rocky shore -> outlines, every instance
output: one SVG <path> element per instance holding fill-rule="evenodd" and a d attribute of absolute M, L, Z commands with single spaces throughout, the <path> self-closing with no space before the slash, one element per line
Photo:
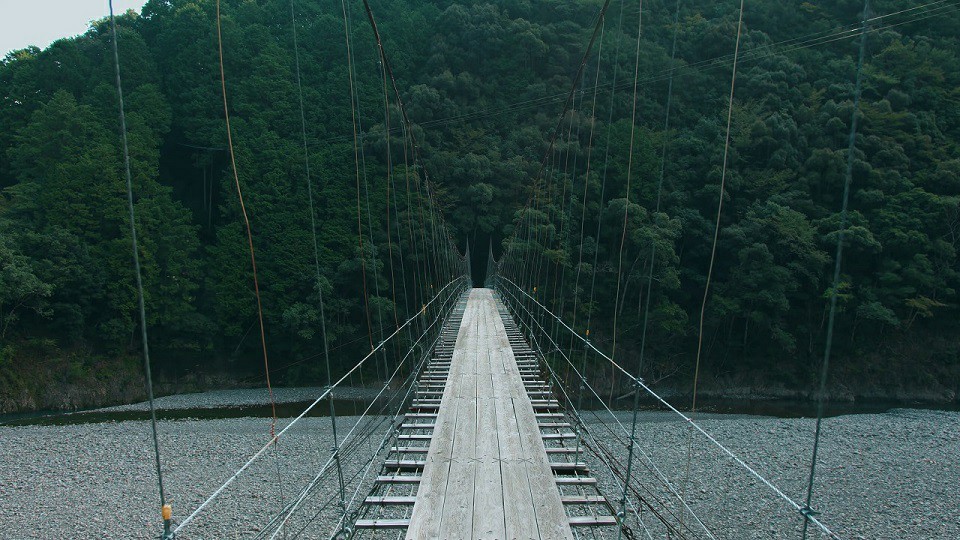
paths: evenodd
<path fill-rule="evenodd" d="M 83 538 L 156 538 L 158 534 L 158 500 L 149 424 L 140 420 L 60 426 L 0 427 L 0 520 L 5 539 Z M 823 520 L 843 539 L 960 539 L 960 413 L 898 409 L 882 414 L 840 416 L 825 420 L 814 503 Z M 639 452 L 634 473 L 649 501 L 659 501 L 665 511 L 678 508 L 657 474 L 668 477 L 718 539 L 794 538 L 800 524 L 797 512 L 758 479 L 747 473 L 700 435 L 690 436 L 686 425 L 668 413 L 641 413 L 638 432 Z M 308 482 L 327 459 L 332 441 L 329 418 L 306 418 L 201 514 L 181 538 L 250 538 L 300 487 Z M 177 519 L 183 519 L 269 439 L 270 418 L 165 421 L 159 428 L 166 490 Z M 789 497 L 802 502 L 807 481 L 813 420 L 705 414 L 697 419 L 703 427 Z M 318 536 L 335 526 L 335 512 L 325 514 L 318 509 L 333 499 L 335 480 L 330 480 L 313 495 L 301 522 L 314 515 L 310 530 Z M 626 456 L 614 418 L 587 415 L 587 428 L 615 455 Z M 374 435 L 347 457 L 346 469 L 361 472 L 383 434 L 382 424 L 364 424 Z M 589 465 L 611 500 L 619 499 L 619 485 L 603 462 L 587 453 Z M 357 420 L 343 417 L 339 426 L 341 438 Z M 629 428 L 630 414 L 619 414 L 617 419 Z M 234 404 L 240 396 L 223 396 Z"/>

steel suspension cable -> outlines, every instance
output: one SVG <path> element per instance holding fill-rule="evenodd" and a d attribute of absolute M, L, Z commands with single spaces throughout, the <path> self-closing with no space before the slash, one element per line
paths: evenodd
<path fill-rule="evenodd" d="M 660 166 L 655 201 L 654 222 L 660 212 L 668 146 L 674 77 L 672 70 L 668 83 L 664 117 L 663 138 L 660 160 Z M 656 261 L 657 245 L 656 238 L 651 242 L 646 291 L 644 297 L 644 308 L 637 376 L 642 378 L 645 358 L 653 280 L 654 270 Z M 680 0 L 676 0 L 673 21 L 673 31 L 670 60 L 671 68 L 675 62 L 677 39 L 679 27 Z"/>
<path fill-rule="evenodd" d="M 552 152 L 561 129 L 563 119 L 568 111 L 571 105 L 585 68 L 589 58 L 594 44 L 599 34 L 604 19 L 611 0 L 605 0 L 597 17 L 597 21 L 586 49 L 579 62 L 577 70 L 569 91 L 567 95 L 565 103 L 560 113 L 555 127 L 552 134 L 550 142 L 542 160 L 540 170 L 537 177 L 541 176 L 545 165 L 547 156 Z"/>
<path fill-rule="evenodd" d="M 125 179 L 126 183 L 127 207 L 130 227 L 132 256 L 134 265 L 135 282 L 137 293 L 137 303 L 145 382 L 149 405 L 154 458 L 160 504 L 164 530 L 162 539 L 170 539 L 172 510 L 167 504 L 164 488 L 156 414 L 153 390 L 145 303 L 137 233 L 127 129 L 118 47 L 118 35 L 112 0 L 108 2 L 115 81 L 118 100 L 118 107 Z"/>
<path fill-rule="evenodd" d="M 309 405 L 279 431 L 222 484 L 184 520 L 180 522 L 173 532 L 178 533 L 190 523 L 215 500 L 271 447 L 288 431 L 301 420 L 322 401 L 328 398 L 332 391 L 346 381 L 383 347 L 419 316 L 419 312 L 407 320 L 382 342 L 369 352 L 336 381 L 328 387 Z M 461 280 L 457 279 L 448 283 L 427 302 L 427 306 L 434 304 L 449 288 Z"/>
<path fill-rule="evenodd" d="M 598 46 L 596 75 L 594 80 L 590 119 L 590 131 L 588 141 L 583 196 L 581 202 L 580 231 L 579 236 L 577 269 L 573 292 L 574 301 L 573 312 L 573 326 L 576 327 L 580 294 L 579 289 L 583 258 L 583 247 L 585 234 L 586 212 L 589 191 L 593 144 L 596 125 L 596 109 L 601 69 L 603 38 L 603 29 L 602 27 L 600 42 Z M 571 336 L 571 350 L 573 345 L 573 340 Z"/>
<path fill-rule="evenodd" d="M 786 503 L 798 511 L 802 510 L 802 506 L 787 495 L 778 487 L 758 472 L 735 453 L 723 444 L 690 417 L 682 412 L 657 393 L 641 379 L 636 378 L 605 353 L 599 349 L 585 337 L 578 335 L 566 322 L 561 320 L 561 326 L 578 337 L 584 344 L 586 348 L 593 351 L 600 357 L 614 365 L 619 372 L 632 379 L 643 390 L 653 398 L 661 405 L 678 416 L 691 427 L 702 435 L 723 453 L 733 460 L 736 464 L 762 483 Z M 501 276 L 500 280 L 509 284 L 520 294 L 527 297 L 535 305 L 547 315 L 556 318 L 560 318 L 537 301 L 531 298 L 528 293 L 506 277 Z M 836 536 L 828 527 L 813 516 L 806 518 L 832 538 Z"/>
<path fill-rule="evenodd" d="M 604 200 L 607 180 L 610 151 L 610 145 L 612 138 L 612 122 L 616 92 L 616 81 L 618 77 L 623 15 L 623 0 L 621 0 L 619 21 L 617 32 L 617 41 L 615 53 L 613 80 L 610 93 L 608 116 L 606 128 L 606 138 L 603 167 L 601 177 L 601 188 L 598 203 L 598 210 L 594 249 L 589 301 L 590 308 L 587 315 L 587 320 L 585 328 L 585 335 L 589 338 L 592 319 L 599 252 Z M 586 360 L 586 351 L 584 351 L 584 363 Z"/>
<path fill-rule="evenodd" d="M 230 118 L 225 77 L 220 0 L 216 0 L 216 22 L 220 78 L 226 131 L 232 174 L 234 181 L 245 227 L 251 263 L 256 301 L 266 382 L 271 403 L 272 415 L 270 430 L 271 438 L 275 437 L 275 428 L 277 420 L 276 407 L 271 382 L 268 356 L 265 335 L 265 329 L 254 245 L 252 235 L 252 229 L 245 205 L 236 162 Z"/>
<path fill-rule="evenodd" d="M 372 323 L 370 317 L 366 275 L 366 260 L 363 243 L 360 205 L 360 144 L 357 123 L 357 106 L 355 102 L 357 98 L 354 86 L 354 79 L 353 58 L 349 25 L 346 4 L 346 0 L 341 0 L 342 15 L 348 65 L 348 75 L 353 136 L 356 194 L 356 205 L 359 254 L 361 265 L 363 298 L 364 302 L 367 327 L 368 341 L 371 349 L 375 348 L 372 337 Z"/>
<path fill-rule="evenodd" d="M 290 6 L 297 87 L 298 91 L 298 102 L 301 121 L 301 131 L 304 153 L 305 177 L 307 185 L 314 259 L 316 284 L 322 341 L 326 375 L 328 388 L 332 383 L 332 369 L 330 359 L 329 344 L 326 331 L 325 308 L 319 260 L 319 251 L 309 153 L 309 149 L 306 132 L 305 107 L 303 97 L 295 6 L 295 0 L 290 0 Z M 342 504 L 344 484 L 342 466 L 339 454 L 339 448 L 333 392 L 329 393 L 329 409 L 332 427 L 333 445 L 333 454 L 340 487 Z"/>
<path fill-rule="evenodd" d="M 386 205 L 385 215 L 386 219 L 385 227 L 387 239 L 388 257 L 390 268 L 391 291 L 394 308 L 394 325 L 399 325 L 396 283 L 393 254 L 391 223 L 391 189 L 393 182 L 393 168 L 390 129 L 391 123 L 386 71 L 381 69 L 382 77 L 381 76 L 384 102 L 384 131 L 386 154 L 386 166 L 387 166 L 385 187 L 386 193 L 385 197 Z"/>
<path fill-rule="evenodd" d="M 552 336 L 550 336 L 543 324 L 531 316 L 529 319 L 537 324 L 543 334 L 561 356 L 574 370 L 576 374 L 584 383 L 624 435 L 629 437 L 630 433 L 614 412 L 602 399 L 594 388 L 586 382 L 586 375 L 573 365 L 572 361 L 562 350 Z M 641 448 L 637 448 L 647 462 L 648 467 L 663 484 L 680 502 L 692 515 L 697 516 L 689 507 L 684 499 L 665 475 L 660 470 L 646 452 Z M 560 389 L 567 401 L 573 408 L 575 418 L 582 424 L 581 406 L 572 404 L 572 398 L 561 384 Z M 591 411 L 594 415 L 619 443 L 626 445 L 623 440 L 619 438 L 619 434 L 597 415 L 595 411 Z M 712 539 L 713 535 L 700 519 L 696 518 L 698 522 Z M 513 298 L 516 303 L 526 310 L 513 293 L 502 291 Z M 555 378 L 555 372 L 549 363 L 544 364 Z M 539 345 L 535 336 L 531 340 L 537 345 L 537 350 L 542 350 Z M 547 309 L 542 304 L 538 304 L 543 310 Z M 522 321 L 522 316 L 517 318 Z"/>
<path fill-rule="evenodd" d="M 391 82 L 395 95 L 398 108 L 401 114 L 402 122 L 407 130 L 412 142 L 412 152 L 415 162 L 419 162 L 424 175 L 423 183 L 431 211 L 431 235 L 435 246 L 441 245 L 438 241 L 436 230 L 439 224 L 443 231 L 441 239 L 449 254 L 455 248 L 451 244 L 447 227 L 441 216 L 437 217 L 433 213 L 438 206 L 430 187 L 429 174 L 424 161 L 420 153 L 420 146 L 408 115 L 393 72 L 391 64 L 385 50 L 380 32 L 368 0 L 363 0 L 365 11 L 376 41 L 378 51 L 385 71 Z M 442 259 L 436 257 L 434 269 L 436 278 L 442 279 Z M 438 254 L 440 250 L 434 249 L 434 255 Z M 419 183 L 416 184 L 419 190 Z"/>
<path fill-rule="evenodd" d="M 252 229 L 246 209 L 236 163 L 225 80 L 225 76 L 220 1 L 216 0 L 216 20 L 220 75 L 225 123 L 231 166 L 238 198 L 245 227 L 250 256 L 257 307 L 257 318 L 259 326 L 264 364 L 265 377 L 271 404 L 272 416 L 269 432 L 271 440 L 276 440 L 275 430 L 277 419 L 276 406 L 271 382 L 263 316 L 262 301 L 260 291 L 254 245 L 252 235 Z M 279 468 L 279 461 L 276 461 L 277 467 L 280 504 L 284 505 L 284 497 L 282 479 Z M 274 456 L 278 459 L 276 452 Z"/>
<path fill-rule="evenodd" d="M 740 0 L 739 12 L 728 102 L 724 147 L 715 224 L 712 241 L 709 263 L 699 317 L 697 344 L 690 415 L 692 419 L 696 414 L 697 397 L 703 345 L 703 332 L 706 309 L 713 273 L 720 228 L 728 165 L 733 106 L 737 73 L 737 64 L 742 33 L 742 25 L 744 9 L 744 0 Z M 689 478 L 689 474 L 692 451 L 692 434 L 688 433 L 688 441 L 684 487 L 685 492 Z"/>
<path fill-rule="evenodd" d="M 367 228 L 369 236 L 369 247 L 372 266 L 372 279 L 374 287 L 374 293 L 377 298 L 381 298 L 377 252 L 370 207 L 369 186 L 365 146 L 366 132 L 363 127 L 363 115 L 360 96 L 359 81 L 356 65 L 354 48 L 350 47 L 347 52 L 351 57 L 351 62 L 349 66 L 355 83 L 350 87 L 354 93 L 354 101 L 357 112 L 356 119 L 360 136 L 359 153 L 366 214 Z M 376 304 L 378 325 L 381 341 L 384 334 L 382 306 L 379 300 Z M 366 283 L 366 265 L 367 253 L 361 242 L 361 258 L 364 277 L 364 283 Z M 388 372 L 386 351 L 383 351 L 383 378 L 387 376 Z M 348 10 L 348 23 L 351 33 L 353 29 L 352 8 Z M 363 235 L 358 216 L 359 236 Z M 369 312 L 369 295 L 367 295 L 366 308 Z M 358 193 L 358 213 L 359 211 L 359 191 Z M 378 374 L 380 368 L 377 366 Z"/>
<path fill-rule="evenodd" d="M 360 436 L 354 436 L 362 419 L 368 416 L 373 407 L 399 373 L 403 362 L 412 354 L 413 348 L 411 347 L 386 381 L 379 392 L 370 402 L 357 421 L 351 428 L 344 437 L 344 448 L 348 441 L 354 440 L 354 449 L 359 442 L 363 442 L 373 433 L 379 430 L 377 426 L 383 422 L 381 413 L 389 406 L 390 400 L 385 404 L 377 415 L 381 420 L 376 424 L 365 429 L 366 435 Z M 286 515 L 279 524 L 273 534 L 269 538 L 273 540 L 286 525 L 290 518 L 307 498 L 331 464 L 332 456 L 315 476 L 313 480 L 302 489 L 296 501 L 281 513 Z M 409 384 L 404 399 L 399 400 L 397 412 L 393 416 L 395 421 L 407 398 L 414 387 L 413 384 Z M 430 329 L 443 319 L 439 313 L 430 325 Z M 389 440 L 392 435 L 392 430 L 388 430 L 384 436 L 384 440 Z M 368 461 L 368 466 L 379 453 L 379 451 L 374 453 Z M 341 515 L 341 523 L 346 517 L 346 511 Z M 426 331 L 418 337 L 418 341 L 426 335 Z M 347 509 L 352 505 L 352 500 L 347 505 Z M 411 382 L 415 379 L 411 379 L 407 382 Z M 382 443 L 380 448 L 382 452 Z"/>
<path fill-rule="evenodd" d="M 636 125 L 637 83 L 639 77 L 640 47 L 642 32 L 643 1 L 639 0 L 638 23 L 635 59 L 635 70 L 632 103 L 630 140 L 627 169 L 623 226 L 619 251 L 616 293 L 614 299 L 614 318 L 613 323 L 611 357 L 615 357 L 619 312 L 617 308 L 620 294 L 620 287 L 623 263 L 623 255 L 628 226 L 630 197 Z M 621 514 L 625 511 L 628 491 L 633 469 L 633 456 L 636 443 L 636 432 L 640 391 L 637 389 L 634 402 L 631 431 L 630 432 L 626 474 L 622 491 Z M 617 536 L 618 540 L 622 537 L 625 522 L 621 519 Z M 611 402 L 616 384 L 616 377 L 611 378 Z"/>
<path fill-rule="evenodd" d="M 577 88 L 580 83 L 594 44 L 599 35 L 611 0 L 605 0 L 598 14 L 596 23 L 585 51 L 580 61 L 565 102 L 562 108 L 541 162 L 539 171 L 534 178 L 533 188 L 533 194 L 527 204 L 527 208 L 536 208 L 537 196 L 539 186 L 554 149 L 558 137 L 562 129 L 563 120 L 573 104 Z M 539 262 L 537 264 L 538 270 L 535 282 L 539 277 Z M 543 256 L 541 252 L 539 259 Z"/>
<path fill-rule="evenodd" d="M 802 527 L 802 538 L 806 540 L 809 522 L 808 517 L 814 514 L 811 506 L 826 397 L 826 386 L 832 349 L 834 331 L 844 243 L 848 217 L 848 205 L 855 157 L 864 60 L 866 48 L 869 6 L 869 0 L 864 0 L 863 23 L 856 69 L 852 115 L 848 143 L 844 185 L 832 283 L 824 357 L 821 369 L 817 402 L 817 415 L 809 475 L 807 485 L 805 507 L 800 511 L 804 516 Z"/>
<path fill-rule="evenodd" d="M 642 34 L 642 11 L 643 7 L 642 0 L 640 0 L 638 12 L 638 23 L 635 58 L 635 72 L 632 99 L 630 141 L 629 145 L 623 219 L 623 225 L 619 248 L 616 292 L 614 298 L 614 315 L 613 322 L 611 356 L 616 357 L 617 332 L 620 297 L 620 287 L 622 279 L 623 261 L 623 255 L 629 220 L 630 193 L 632 176 L 635 139 L 637 98 L 640 56 L 640 46 Z M 614 375 L 611 381 L 611 401 L 613 394 L 616 380 Z"/>

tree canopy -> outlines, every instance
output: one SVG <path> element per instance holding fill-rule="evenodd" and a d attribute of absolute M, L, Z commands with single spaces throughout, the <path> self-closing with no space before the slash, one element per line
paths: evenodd
<path fill-rule="evenodd" d="M 413 133 L 407 133 L 360 3 L 295 2 L 307 144 L 316 208 L 319 284 L 314 261 L 289 0 L 223 0 L 224 67 L 241 182 L 253 228 L 270 352 L 285 383 L 321 382 L 318 292 L 325 293 L 327 330 L 336 370 L 348 366 L 421 304 L 415 275 L 398 275 L 398 268 L 433 268 L 426 235 L 444 218 L 461 250 L 470 241 L 475 279 L 482 280 L 488 241 L 499 257 L 529 197 L 546 151 L 554 204 L 529 220 L 549 230 L 550 244 L 524 247 L 544 253 L 554 268 L 551 303 L 583 332 L 589 314 L 594 339 L 609 344 L 613 310 L 619 310 L 618 346 L 629 362 L 637 350 L 647 276 L 652 264 L 650 373 L 682 382 L 692 359 L 716 209 L 737 5 L 683 0 L 675 27 L 674 2 L 644 1 L 640 42 L 636 4 L 613 2 L 552 152 L 549 143 L 602 0 L 372 2 Z M 727 190 L 705 333 L 705 370 L 714 381 L 808 389 L 820 359 L 844 175 L 852 102 L 861 2 L 747 2 L 734 105 Z M 869 35 L 839 307 L 837 384 L 865 393 L 874 385 L 957 393 L 960 379 L 957 297 L 960 284 L 960 21 L 955 12 L 914 10 L 906 0 L 872 1 L 873 13 L 901 15 L 877 21 Z M 0 64 L 0 389 L 51 357 L 136 357 L 138 335 L 108 24 L 99 20 L 84 35 L 9 53 Z M 117 18 L 151 344 L 159 372 L 257 373 L 260 365 L 249 254 L 227 153 L 213 0 L 149 0 L 140 13 Z M 673 83 L 670 129 L 663 130 L 668 81 Z M 637 102 L 631 100 L 636 46 L 640 51 Z M 616 270 L 625 214 L 624 276 Z M 414 160 L 408 136 L 415 135 L 424 170 Z M 424 200 L 443 214 L 424 214 Z M 655 201 L 662 166 L 663 198 Z"/>

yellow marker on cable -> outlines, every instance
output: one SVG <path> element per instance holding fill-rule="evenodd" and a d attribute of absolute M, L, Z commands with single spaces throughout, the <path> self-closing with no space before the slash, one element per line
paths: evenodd
<path fill-rule="evenodd" d="M 162 517 L 164 521 L 172 519 L 172 508 L 170 504 L 166 504 L 162 506 Z"/>
<path fill-rule="evenodd" d="M 590 330 L 588 328 L 585 332 L 585 334 L 588 338 L 590 334 Z"/>

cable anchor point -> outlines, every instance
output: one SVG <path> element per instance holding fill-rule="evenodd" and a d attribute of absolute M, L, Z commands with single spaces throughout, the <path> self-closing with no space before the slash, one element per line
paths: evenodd
<path fill-rule="evenodd" d="M 799 510 L 800 514 L 808 521 L 809 521 L 813 518 L 822 514 L 822 512 L 817 511 L 807 505 Z"/>
<path fill-rule="evenodd" d="M 164 529 L 160 539 L 163 540 L 175 540 L 176 534 L 171 530 L 172 518 L 172 506 L 169 504 L 164 504 L 161 509 L 161 513 L 164 524 Z"/>

